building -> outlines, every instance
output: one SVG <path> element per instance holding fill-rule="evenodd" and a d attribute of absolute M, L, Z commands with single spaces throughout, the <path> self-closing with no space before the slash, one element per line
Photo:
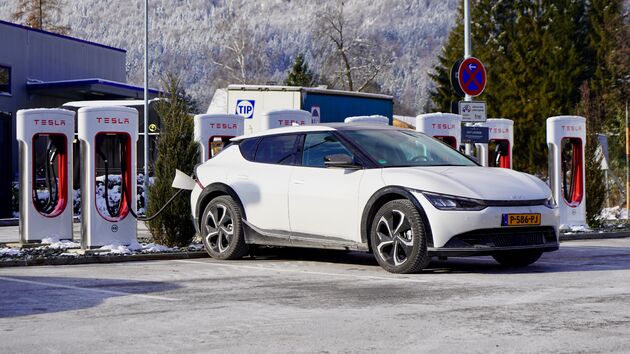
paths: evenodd
<path fill-rule="evenodd" d="M 16 112 L 21 109 L 59 107 L 69 101 L 137 99 L 143 99 L 143 88 L 126 84 L 126 50 L 23 26 L 0 20 L 0 90 L 0 159 L 2 166 L 0 173 L 0 218 L 11 217 L 10 203 L 12 182 L 18 180 L 18 148 L 15 136 L 15 122 Z M 149 90 L 150 98 L 157 97 L 160 93 L 156 90 Z"/>

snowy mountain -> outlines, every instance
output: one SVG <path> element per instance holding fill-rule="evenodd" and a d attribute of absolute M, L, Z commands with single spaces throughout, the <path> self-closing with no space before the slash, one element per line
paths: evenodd
<path fill-rule="evenodd" d="M 205 111 L 215 89 L 234 82 L 227 69 L 221 66 L 226 47 L 235 43 L 235 38 L 243 40 L 245 57 L 257 71 L 255 83 L 283 82 L 295 56 L 301 52 L 314 73 L 320 73 L 334 51 L 319 31 L 321 14 L 325 7 L 337 4 L 336 0 L 307 1 L 303 0 L 150 0 L 150 86 L 159 87 L 160 77 L 169 71 L 180 75 L 186 90 L 199 102 L 200 110 Z M 392 63 L 375 79 L 381 91 L 395 96 L 415 113 L 421 111 L 427 100 L 430 81 L 427 74 L 435 63 L 437 55 L 455 21 L 459 0 L 382 0 L 371 2 L 363 0 L 346 0 L 344 10 L 344 15 L 349 35 L 373 43 L 384 51 Z M 58 24 L 71 26 L 71 36 L 127 49 L 127 76 L 130 83 L 142 85 L 144 1 L 112 0 L 108 1 L 88 0 L 65 0 L 62 15 L 57 18 Z M 11 21 L 11 14 L 15 9 L 16 1 L 2 1 L 0 5 L 0 19 Z"/>

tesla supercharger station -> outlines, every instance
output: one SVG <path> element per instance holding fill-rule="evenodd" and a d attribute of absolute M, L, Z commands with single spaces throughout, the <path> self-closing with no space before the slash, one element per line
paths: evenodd
<path fill-rule="evenodd" d="M 281 127 L 299 125 L 310 125 L 312 122 L 312 117 L 311 113 L 303 110 L 288 109 L 286 110 L 273 110 L 262 114 L 260 128 L 261 126 L 261 131 Z"/>
<path fill-rule="evenodd" d="M 449 113 L 430 113 L 416 116 L 416 130 L 440 140 L 457 150 L 459 148 L 461 137 L 461 121 L 462 119 L 460 115 Z"/>
<path fill-rule="evenodd" d="M 389 125 L 389 120 L 387 117 L 379 115 L 372 115 L 370 116 L 354 116 L 345 118 L 344 121 L 346 123 L 361 123 L 383 125 Z"/>
<path fill-rule="evenodd" d="M 74 135 L 74 112 L 60 109 L 30 109 L 17 111 L 16 137 L 19 143 L 20 165 L 20 209 L 19 230 L 21 243 L 41 242 L 44 238 L 73 239 L 72 162 L 72 146 Z"/>
<path fill-rule="evenodd" d="M 82 205 L 82 217 L 81 244 L 83 249 L 95 248 L 111 244 L 129 245 L 136 242 L 137 221 L 130 212 L 135 212 L 137 194 L 136 179 L 136 150 L 138 134 L 138 111 L 132 108 L 120 106 L 116 107 L 81 107 L 78 112 L 78 135 L 81 145 L 82 164 L 81 175 Z"/>
<path fill-rule="evenodd" d="M 498 118 L 487 119 L 485 123 L 479 123 L 474 126 L 488 127 L 488 136 L 489 140 L 487 144 L 476 144 L 479 160 L 483 166 L 490 167 L 512 168 L 512 154 L 514 142 L 514 125 L 513 120 Z"/>
<path fill-rule="evenodd" d="M 230 114 L 203 114 L 194 116 L 194 139 L 200 146 L 201 154 L 201 162 L 204 162 L 213 157 L 228 143 L 231 138 L 244 134 L 244 119 L 242 116 Z"/>
<path fill-rule="evenodd" d="M 547 131 L 547 142 L 549 149 L 549 183 L 560 211 L 560 220 L 561 228 L 586 225 L 585 176 L 585 157 L 586 125 L 584 117 L 574 116 L 555 116 L 547 119 L 546 127 Z"/>

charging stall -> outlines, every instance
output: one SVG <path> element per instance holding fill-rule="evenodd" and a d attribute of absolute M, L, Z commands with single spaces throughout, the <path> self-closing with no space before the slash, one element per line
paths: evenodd
<path fill-rule="evenodd" d="M 19 143 L 20 163 L 20 213 L 19 230 L 21 243 L 41 242 L 44 238 L 67 239 L 71 240 L 73 236 L 72 163 L 72 145 L 74 134 L 74 112 L 60 109 L 31 109 L 17 111 L 17 118 L 16 137 Z"/>
<path fill-rule="evenodd" d="M 345 118 L 344 121 L 346 123 L 361 123 L 370 124 L 385 125 L 389 125 L 389 118 L 386 117 L 381 115 L 373 115 L 369 116 L 354 116 Z"/>
<path fill-rule="evenodd" d="M 549 183 L 556 201 L 559 207 L 561 228 L 568 228 L 575 226 L 586 225 L 585 178 L 585 157 L 586 125 L 584 117 L 574 116 L 555 116 L 547 119 L 546 127 L 547 131 L 547 142 L 549 149 Z"/>
<path fill-rule="evenodd" d="M 81 246 L 85 249 L 95 248 L 111 244 L 129 245 L 136 242 L 137 221 L 134 217 L 137 197 L 136 150 L 138 135 L 138 113 L 136 109 L 120 106 L 116 107 L 81 107 L 78 112 L 78 135 L 81 145 L 82 167 L 81 173 L 82 215 Z"/>
<path fill-rule="evenodd" d="M 476 144 L 479 160 L 482 165 L 488 167 L 512 168 L 512 154 L 514 142 L 514 123 L 512 120 L 499 118 L 492 118 L 483 123 L 474 124 L 475 126 L 488 127 L 488 136 L 489 140 L 487 144 Z"/>
<path fill-rule="evenodd" d="M 261 118 L 260 131 L 264 131 L 270 129 L 289 126 L 300 125 L 308 125 L 312 124 L 312 117 L 311 113 L 303 110 L 289 109 L 284 110 L 274 110 L 264 113 Z"/>
<path fill-rule="evenodd" d="M 461 121 L 462 119 L 460 115 L 449 113 L 430 113 L 416 116 L 416 130 L 440 140 L 453 148 L 457 150 L 459 148 L 461 137 Z"/>
<path fill-rule="evenodd" d="M 242 116 L 230 114 L 203 114 L 194 116 L 194 139 L 200 146 L 201 155 L 200 153 L 201 162 L 204 162 L 213 157 L 221 151 L 224 146 L 228 144 L 230 139 L 244 134 L 244 119 Z"/>

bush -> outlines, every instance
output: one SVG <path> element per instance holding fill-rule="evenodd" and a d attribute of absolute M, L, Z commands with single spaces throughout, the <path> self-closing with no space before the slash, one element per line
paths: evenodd
<path fill-rule="evenodd" d="M 155 176 L 155 181 L 148 189 L 148 197 L 147 216 L 152 216 L 159 210 L 176 191 L 171 185 L 176 169 L 191 174 L 197 162 L 198 148 L 197 144 L 194 140 L 193 125 L 193 118 L 188 112 L 189 102 L 186 101 L 179 79 L 173 75 L 168 75 L 163 81 L 163 86 L 168 98 L 159 102 L 157 109 L 162 125 L 160 135 L 157 141 L 157 147 L 158 155 L 154 166 Z M 157 243 L 169 246 L 187 246 L 191 241 L 195 233 L 189 202 L 189 192 L 185 192 L 177 198 L 159 216 L 148 222 L 148 228 Z"/>

